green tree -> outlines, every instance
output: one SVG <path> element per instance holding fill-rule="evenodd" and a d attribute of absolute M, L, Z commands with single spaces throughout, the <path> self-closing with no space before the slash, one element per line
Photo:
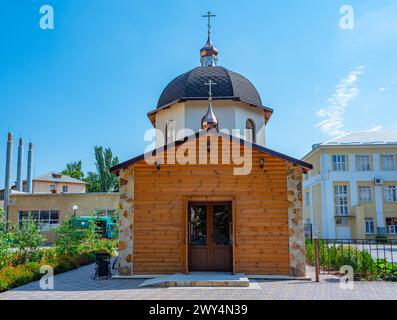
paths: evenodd
<path fill-rule="evenodd" d="M 5 231 L 7 222 L 5 220 L 5 214 L 3 208 L 0 207 L 0 232 Z"/>
<path fill-rule="evenodd" d="M 12 234 L 7 230 L 6 229 L 6 223 L 4 215 L 4 211 L 1 207 L 0 210 L 0 269 L 6 265 L 10 255 L 12 247 Z"/>
<path fill-rule="evenodd" d="M 66 165 L 66 169 L 61 173 L 77 179 L 85 181 L 87 183 L 86 188 L 86 192 L 116 192 L 119 190 L 118 177 L 110 172 L 110 168 L 118 164 L 119 164 L 119 159 L 115 155 L 114 157 L 110 148 L 104 148 L 100 146 L 95 146 L 94 150 L 95 154 L 95 158 L 96 172 L 88 172 L 85 176 L 82 170 L 82 161 L 77 161 L 71 162 Z"/>
<path fill-rule="evenodd" d="M 62 174 L 72 177 L 76 179 L 83 180 L 84 176 L 84 174 L 82 170 L 82 161 L 75 161 L 73 162 L 67 163 L 66 166 L 65 170 L 62 171 Z"/>
<path fill-rule="evenodd" d="M 97 173 L 93 172 L 88 172 L 84 180 L 87 184 L 86 185 L 86 191 L 89 192 L 99 192 L 101 191 L 100 187 L 99 176 Z"/>
<path fill-rule="evenodd" d="M 58 256 L 63 256 L 68 255 L 70 256 L 78 254 L 78 248 L 84 239 L 84 233 L 77 230 L 74 224 L 74 218 L 67 217 L 59 227 L 55 231 L 57 236 L 55 241 L 53 245 Z"/>
<path fill-rule="evenodd" d="M 96 165 L 97 173 L 89 173 L 90 177 L 87 183 L 92 185 L 89 186 L 88 189 L 97 190 L 96 192 L 111 192 L 118 191 L 119 186 L 118 183 L 118 177 L 110 172 L 110 168 L 118 164 L 119 164 L 119 159 L 115 155 L 114 157 L 110 148 L 104 148 L 100 146 L 95 146 L 95 153 Z"/>
<path fill-rule="evenodd" d="M 9 262 L 11 253 L 12 251 L 12 233 L 8 231 L 0 231 L 0 269 L 4 267 Z"/>
<path fill-rule="evenodd" d="M 37 248 L 45 242 L 45 237 L 43 236 L 39 226 L 33 219 L 30 213 L 28 219 L 22 221 L 21 225 L 14 225 L 11 230 L 12 236 L 12 241 L 14 246 L 18 249 L 22 259 L 23 263 L 29 262 L 30 258 L 34 256 L 37 252 L 39 248 Z"/>
<path fill-rule="evenodd" d="M 57 238 L 54 243 L 54 247 L 56 252 L 58 256 L 71 256 L 79 254 L 82 250 L 88 247 L 97 243 L 99 235 L 98 234 L 98 228 L 94 221 L 90 221 L 87 229 L 80 230 L 76 224 L 76 218 L 70 217 L 72 218 L 67 217 L 64 221 L 55 231 Z"/>

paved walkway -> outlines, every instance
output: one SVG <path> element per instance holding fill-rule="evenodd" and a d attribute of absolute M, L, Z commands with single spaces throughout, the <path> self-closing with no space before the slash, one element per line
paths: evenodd
<path fill-rule="evenodd" d="M 312 300 L 321 299 L 343 300 L 358 299 L 397 299 L 397 282 L 355 282 L 353 290 L 340 289 L 339 279 L 333 276 L 323 276 L 320 283 L 298 280 L 293 281 L 288 280 L 280 281 L 271 280 L 261 281 L 251 281 L 250 288 L 156 288 L 138 287 L 144 280 L 119 279 L 94 281 L 91 277 L 95 265 L 90 265 L 62 274 L 56 275 L 54 279 L 54 290 L 46 291 L 41 290 L 37 281 L 18 288 L 0 294 L 0 300 L 7 299 L 54 299 L 58 300 L 67 299 L 90 299 L 131 300 L 148 299 L 165 300 L 176 299 L 180 300 L 187 299 L 197 300 L 218 299 L 224 300 L 231 299 L 242 300 L 246 299 L 265 300 L 280 299 L 297 300 L 308 299 Z M 309 276 L 313 271 L 309 269 Z"/>

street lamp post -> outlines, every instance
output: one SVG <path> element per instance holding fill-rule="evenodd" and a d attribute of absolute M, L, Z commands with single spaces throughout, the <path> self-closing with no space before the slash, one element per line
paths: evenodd
<path fill-rule="evenodd" d="M 72 207 L 73 211 L 73 217 L 75 218 L 76 217 L 76 213 L 78 209 L 78 207 L 79 206 L 75 205 Z"/>

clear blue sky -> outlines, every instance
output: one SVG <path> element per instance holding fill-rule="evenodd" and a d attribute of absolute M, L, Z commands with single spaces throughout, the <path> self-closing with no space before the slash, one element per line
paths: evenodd
<path fill-rule="evenodd" d="M 94 169 L 93 145 L 109 146 L 122 161 L 142 153 L 147 144 L 143 139 L 143 134 L 151 125 L 145 113 L 154 108 L 165 85 L 175 77 L 199 65 L 199 49 L 206 41 L 206 21 L 200 16 L 210 9 L 218 15 L 213 24 L 213 41 L 220 51 L 219 64 L 242 74 L 252 81 L 259 91 L 264 104 L 275 109 L 267 128 L 268 147 L 299 158 L 310 150 L 312 144 L 329 139 L 342 132 L 374 129 L 397 130 L 397 18 L 397 1 L 377 0 L 321 0 L 286 0 L 280 1 L 248 0 L 202 0 L 198 1 L 176 0 L 86 0 L 82 1 L 42 0 L 3 0 L 0 6 L 0 187 L 4 185 L 4 166 L 6 135 L 9 127 L 17 139 L 20 135 L 27 140 L 31 139 L 35 146 L 35 175 L 63 169 L 66 163 L 75 160 L 82 160 L 85 171 Z M 55 30 L 40 30 L 39 25 L 39 7 L 44 4 L 51 4 L 55 11 Z M 339 29 L 340 7 L 344 4 L 353 5 L 355 16 L 355 30 Z M 14 157 L 16 161 L 16 142 Z M 15 178 L 15 161 L 13 171 Z"/>

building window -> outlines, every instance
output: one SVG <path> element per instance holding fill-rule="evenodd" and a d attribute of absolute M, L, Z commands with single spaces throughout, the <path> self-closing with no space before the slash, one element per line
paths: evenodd
<path fill-rule="evenodd" d="M 348 189 L 348 185 L 338 185 L 334 186 L 334 194 L 335 208 L 336 216 L 341 216 L 348 215 L 349 213 Z"/>
<path fill-rule="evenodd" d="M 393 185 L 389 186 L 385 186 L 384 191 L 384 198 L 385 202 L 397 202 L 397 187 L 396 185 Z"/>
<path fill-rule="evenodd" d="M 333 170 L 336 171 L 345 171 L 347 170 L 346 161 L 346 155 L 332 155 L 332 160 Z"/>
<path fill-rule="evenodd" d="M 365 226 L 365 233 L 368 234 L 374 234 L 375 232 L 374 222 L 373 218 L 368 218 L 364 220 Z"/>
<path fill-rule="evenodd" d="M 24 221 L 28 221 L 30 216 L 30 220 L 36 222 L 40 227 L 43 231 L 56 227 L 59 225 L 59 211 L 57 210 L 43 210 L 39 211 L 19 211 L 18 216 L 18 222 L 21 227 Z"/>
<path fill-rule="evenodd" d="M 63 186 L 62 189 L 64 193 L 67 193 L 68 191 L 68 186 Z"/>
<path fill-rule="evenodd" d="M 168 120 L 166 126 L 166 143 L 164 144 L 168 144 L 174 141 L 175 141 L 176 137 L 175 126 L 175 121 L 173 120 Z"/>
<path fill-rule="evenodd" d="M 54 185 L 50 185 L 49 188 L 50 191 L 53 192 L 56 190 L 56 186 Z"/>
<path fill-rule="evenodd" d="M 381 169 L 384 170 L 395 170 L 395 166 L 394 155 L 381 155 Z"/>
<path fill-rule="evenodd" d="M 386 218 L 386 228 L 388 233 L 391 234 L 397 234 L 397 218 Z"/>
<path fill-rule="evenodd" d="M 309 192 L 305 192 L 305 203 L 306 207 L 309 207 L 310 205 L 310 196 Z"/>
<path fill-rule="evenodd" d="M 356 169 L 359 171 L 370 171 L 371 169 L 371 165 L 370 156 L 368 155 L 356 155 Z"/>
<path fill-rule="evenodd" d="M 28 211 L 19 211 L 18 220 L 20 226 L 22 225 L 23 221 L 28 219 L 29 213 Z"/>
<path fill-rule="evenodd" d="M 336 217 L 336 221 L 335 219 L 336 225 L 343 226 L 348 226 L 349 224 L 349 218 L 345 217 Z"/>
<path fill-rule="evenodd" d="M 97 210 L 96 213 L 97 216 L 113 216 L 116 212 L 116 210 L 114 209 L 106 209 L 102 210 Z"/>
<path fill-rule="evenodd" d="M 372 190 L 370 186 L 359 186 L 358 192 L 359 197 L 359 201 L 362 202 L 372 202 Z"/>
<path fill-rule="evenodd" d="M 253 120 L 249 119 L 247 119 L 246 124 L 246 140 L 253 143 L 256 143 L 256 133 L 255 124 Z"/>

